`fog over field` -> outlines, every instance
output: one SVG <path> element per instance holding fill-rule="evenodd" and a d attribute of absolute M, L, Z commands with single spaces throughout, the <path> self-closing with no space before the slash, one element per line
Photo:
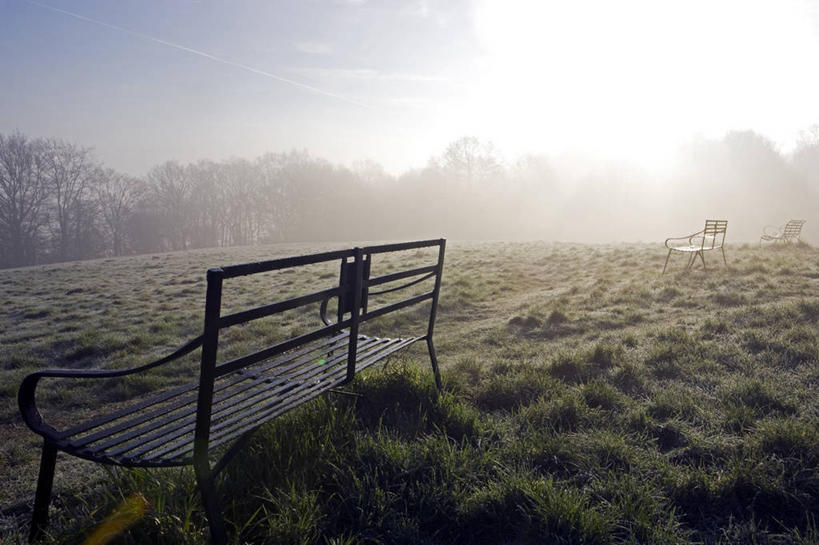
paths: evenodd
<path fill-rule="evenodd" d="M 240 4 L 6 0 L 0 4 L 0 69 L 7 77 L 0 106 L 0 265 L 7 267 L 91 257 L 275 241 L 376 240 L 439 236 L 462 239 L 583 241 L 657 241 L 698 231 L 705 218 L 729 219 L 728 242 L 757 240 L 765 225 L 806 218 L 804 241 L 819 241 L 819 222 L 812 219 L 819 192 L 819 77 L 813 67 L 819 55 L 819 10 L 813 1 L 651 3 L 487 1 L 382 3 L 367 1 L 247 3 Z"/>
<path fill-rule="evenodd" d="M 97 163 L 89 150 L 59 140 L 30 139 L 20 133 L 0 136 L 0 173 L 3 177 L 0 216 L 6 229 L 0 235 L 0 265 L 11 267 L 47 262 L 219 246 L 298 241 L 365 241 L 446 236 L 455 239 L 488 240 L 539 240 L 593 243 L 625 241 L 662 242 L 666 237 L 688 235 L 702 228 L 705 218 L 729 220 L 728 243 L 757 241 L 765 225 L 778 225 L 790 219 L 808 219 L 802 241 L 816 242 L 819 223 L 810 221 L 819 201 L 819 139 L 803 141 L 792 155 L 784 156 L 767 139 L 751 131 L 731 132 L 719 140 L 698 140 L 689 144 L 666 169 L 650 169 L 630 162 L 569 156 L 528 155 L 506 162 L 498 149 L 473 137 L 460 137 L 422 167 L 394 177 L 372 160 L 344 168 L 305 152 L 269 153 L 252 159 L 204 160 L 186 164 L 168 161 L 152 167 L 144 177 L 130 177 Z"/>

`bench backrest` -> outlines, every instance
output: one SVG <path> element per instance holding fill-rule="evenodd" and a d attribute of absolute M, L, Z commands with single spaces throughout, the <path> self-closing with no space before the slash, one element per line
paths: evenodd
<path fill-rule="evenodd" d="M 727 229 L 727 220 L 706 220 L 705 226 L 702 237 L 702 245 L 701 247 L 703 250 L 720 248 L 723 245 L 725 236 Z"/>
<path fill-rule="evenodd" d="M 232 373 L 243 372 L 250 367 L 319 340 L 337 336 L 349 330 L 349 343 L 344 347 L 347 351 L 347 378 L 351 380 L 355 373 L 357 343 L 360 325 L 379 316 L 428 301 L 430 305 L 426 334 L 430 339 L 433 331 L 441 282 L 445 245 L 445 239 L 437 239 L 357 248 L 209 269 L 207 273 L 207 289 L 195 436 L 198 454 L 206 453 L 215 380 Z M 331 287 L 282 300 L 222 315 L 222 300 L 224 284 L 231 279 L 325 263 L 332 265 L 333 261 L 338 264 L 338 282 Z M 321 312 L 325 310 L 326 300 L 337 299 L 336 323 L 327 322 L 311 330 L 232 358 L 228 361 L 217 363 L 220 333 L 224 329 L 241 325 L 288 311 L 311 305 L 322 305 Z M 413 250 L 418 252 L 425 248 L 432 250 L 432 254 L 423 256 L 432 262 L 425 265 L 401 268 L 397 271 L 374 277 L 370 275 L 373 256 Z M 387 293 L 398 292 L 411 286 L 423 286 L 425 281 L 432 284 L 429 290 L 382 304 L 374 309 L 369 308 L 370 298 Z"/>
<path fill-rule="evenodd" d="M 798 239 L 801 233 L 802 227 L 806 220 L 791 220 L 786 223 L 782 233 L 782 238 L 789 239 Z"/>

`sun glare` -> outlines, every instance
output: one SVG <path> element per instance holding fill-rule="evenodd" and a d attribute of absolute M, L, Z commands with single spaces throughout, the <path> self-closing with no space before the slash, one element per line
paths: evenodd
<path fill-rule="evenodd" d="M 476 29 L 487 54 L 481 61 L 481 80 L 475 87 L 466 116 L 476 119 L 485 133 L 500 138 L 513 149 L 575 147 L 598 153 L 654 161 L 694 134 L 718 136 L 726 130 L 752 128 L 782 143 L 796 137 L 798 130 L 819 119 L 815 97 L 819 91 L 819 80 L 814 65 L 819 51 L 805 4 L 772 0 L 750 2 L 698 0 L 674 3 L 639 0 L 612 2 L 601 0 L 559 1 L 485 0 L 478 5 L 475 17 Z"/>

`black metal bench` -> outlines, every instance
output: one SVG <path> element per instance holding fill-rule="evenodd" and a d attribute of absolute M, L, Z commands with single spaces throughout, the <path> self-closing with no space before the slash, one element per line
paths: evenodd
<path fill-rule="evenodd" d="M 418 341 L 426 341 L 437 387 L 442 388 L 433 341 L 433 333 L 444 259 L 445 239 L 356 248 L 207 270 L 204 333 L 162 359 L 128 370 L 47 370 L 31 374 L 22 381 L 18 397 L 20 410 L 27 425 L 44 440 L 29 541 L 36 540 L 47 522 L 57 451 L 101 463 L 130 467 L 193 466 L 214 543 L 226 543 L 226 531 L 215 489 L 215 477 L 260 425 L 352 379 L 357 372 Z M 44 421 L 35 403 L 35 389 L 42 378 L 73 379 L 113 378 L 144 372 L 176 360 L 201 347 L 200 375 L 198 381 L 163 391 L 67 429 L 57 430 Z M 222 315 L 223 282 L 234 278 L 334 261 L 339 263 L 339 281 L 330 288 L 228 314 Z M 310 305 L 318 305 L 323 326 L 222 362 L 217 359 L 220 331 Z M 370 320 L 428 300 L 430 308 L 423 335 L 398 338 L 384 338 L 362 334 L 359 327 Z M 379 276 L 370 276 L 374 256 L 411 250 L 425 252 L 430 264 L 409 267 Z M 328 303 L 335 300 L 335 323 L 328 318 Z M 411 295 L 395 297 L 412 286 Z M 222 456 L 212 465 L 214 449 Z M 371 308 L 370 301 L 375 299 L 379 306 Z"/>

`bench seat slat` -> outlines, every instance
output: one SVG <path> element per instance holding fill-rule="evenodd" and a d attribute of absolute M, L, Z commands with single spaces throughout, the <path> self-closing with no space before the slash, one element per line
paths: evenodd
<path fill-rule="evenodd" d="M 251 406 L 257 402 L 252 400 L 261 396 L 282 396 L 294 381 L 308 379 L 317 374 L 323 366 L 331 367 L 342 364 L 346 358 L 346 354 L 339 353 L 322 366 L 313 364 L 302 368 L 293 373 L 282 375 L 277 368 L 272 375 L 261 376 L 242 384 L 237 388 L 225 392 L 232 384 L 218 390 L 220 394 L 214 398 L 213 410 L 211 416 L 212 422 L 226 414 L 231 414 L 244 407 Z M 130 456 L 137 457 L 143 453 L 149 451 L 153 444 L 161 444 L 194 430 L 195 422 L 196 404 L 191 404 L 173 426 L 160 429 L 151 428 L 143 431 L 143 435 L 138 435 L 139 442 L 133 442 L 113 450 L 109 453 L 115 457 L 137 448 Z M 119 444 L 115 442 L 111 445 L 106 445 L 105 448 Z M 234 408 L 240 402 L 242 406 Z M 245 396 L 237 398 L 241 393 Z"/>
<path fill-rule="evenodd" d="M 346 370 L 343 366 L 336 369 L 323 380 L 324 384 L 320 386 L 307 384 L 300 388 L 296 395 L 287 398 L 281 403 L 272 409 L 258 414 L 253 418 L 241 421 L 240 426 L 231 426 L 220 429 L 220 433 L 212 439 L 211 446 L 218 446 L 228 442 L 250 431 L 259 427 L 277 416 L 281 415 L 302 404 L 321 395 L 329 389 L 343 384 L 346 379 Z M 192 451 L 192 445 L 187 445 L 186 451 Z"/>
<path fill-rule="evenodd" d="M 111 427 L 104 428 L 88 436 L 72 440 L 68 443 L 74 448 L 81 448 L 100 439 L 120 433 L 125 430 L 157 418 L 172 411 L 196 401 L 197 396 L 195 392 L 176 401 L 172 404 L 119 423 Z M 343 334 L 332 338 L 316 346 L 308 347 L 289 355 L 284 361 L 299 357 L 317 350 L 330 350 L 341 349 L 346 345 L 349 334 Z M 94 427 L 98 427 L 128 415 L 133 414 L 142 409 L 141 404 L 131 407 L 127 407 L 107 417 L 98 418 Z M 198 382 L 195 382 L 174 390 L 168 393 L 178 395 L 198 388 Z M 154 399 L 152 403 L 147 403 L 148 407 L 159 401 L 168 401 L 173 396 L 164 394 Z M 77 433 L 82 433 L 92 430 L 92 426 L 85 426 Z M 235 382 L 245 380 L 243 376 L 237 376 L 231 379 Z M 275 360 L 264 367 L 270 367 L 282 363 Z M 330 348 L 326 348 L 329 344 Z"/>
<path fill-rule="evenodd" d="M 231 425 L 237 422 L 252 423 L 248 429 L 252 429 L 265 423 L 272 417 L 262 412 L 271 407 L 278 409 L 292 401 L 297 406 L 305 391 L 316 391 L 316 396 L 341 383 L 346 376 L 346 365 L 337 365 L 332 367 L 322 366 L 318 375 L 320 379 L 286 383 L 287 395 L 275 395 L 266 397 L 249 406 L 246 412 L 225 416 L 217 422 L 213 420 L 211 426 L 211 436 L 209 442 L 211 448 L 228 440 L 223 437 L 226 433 L 235 436 L 242 435 Z M 188 435 L 164 446 L 161 450 L 154 452 L 151 456 L 168 456 L 177 457 L 193 451 L 192 435 Z M 281 414 L 286 411 L 278 411 L 275 415 Z M 187 431 L 192 434 L 193 426 Z M 220 430 L 226 430 L 220 436 Z"/>
<path fill-rule="evenodd" d="M 114 421 L 132 414 L 136 411 L 141 411 L 154 405 L 162 403 L 169 400 L 174 397 L 192 390 L 198 388 L 198 382 L 193 382 L 178 387 L 149 398 L 132 406 L 128 406 L 109 414 L 101 415 L 93 419 L 63 431 L 56 435 L 56 439 L 64 439 L 79 435 Z"/>
<path fill-rule="evenodd" d="M 180 402 L 177 407 L 178 411 L 170 418 L 156 422 L 148 422 L 147 426 L 138 427 L 125 434 L 114 436 L 110 435 L 103 435 L 109 440 L 94 446 L 94 451 L 103 451 L 127 441 L 138 438 L 141 442 L 163 436 L 172 432 L 183 425 L 192 418 L 195 418 L 197 397 L 193 395 Z M 222 381 L 215 392 L 214 403 L 218 403 L 271 378 L 267 377 L 259 379 L 245 374 L 241 375 L 238 374 Z M 303 364 L 313 359 L 313 355 L 305 357 L 302 350 L 299 355 L 304 356 L 288 367 L 293 367 L 297 364 Z M 139 426 L 151 418 L 139 417 L 129 422 L 132 426 Z M 281 363 L 278 361 L 264 366 L 268 369 Z M 344 343 L 331 345 L 331 348 L 339 349 Z M 122 453 L 117 449 L 110 454 L 117 455 Z M 316 346 L 310 353 L 322 349 Z M 238 384 L 243 384 L 238 388 L 230 389 Z M 179 424 L 180 419 L 183 423 Z"/>
<path fill-rule="evenodd" d="M 424 337 L 415 337 L 417 338 L 399 339 L 377 339 L 379 343 L 376 349 L 366 354 L 362 360 L 360 365 L 356 365 L 357 372 L 367 367 L 389 355 L 423 338 Z M 254 425 L 248 424 L 242 428 L 248 430 L 257 427 L 266 421 L 287 411 L 276 412 L 277 408 L 275 403 L 269 403 L 268 410 L 260 414 L 255 419 L 248 419 L 248 422 L 258 422 Z M 218 432 L 233 422 L 226 422 L 215 425 L 212 429 L 216 432 L 211 437 L 212 445 L 214 441 L 221 443 L 230 439 L 224 439 Z M 338 370 L 334 370 L 334 374 L 344 374 L 342 378 L 346 378 L 346 368 L 341 366 Z M 297 405 L 303 402 L 297 399 L 293 401 L 293 406 Z M 234 428 L 227 428 L 231 433 Z M 328 388 L 326 387 L 321 389 L 318 393 Z M 288 403 L 286 407 L 291 407 Z"/>
<path fill-rule="evenodd" d="M 316 380 L 317 376 L 333 373 L 340 369 L 339 373 L 346 372 L 346 354 L 340 354 L 334 358 L 334 363 L 312 366 L 295 375 L 290 375 L 253 393 L 230 404 L 220 403 L 215 403 L 211 418 L 212 423 L 211 432 L 224 425 L 225 420 L 244 408 L 249 411 L 232 417 L 230 422 L 245 418 L 259 410 L 258 406 L 267 402 L 275 403 L 292 397 L 300 384 L 306 384 L 315 383 L 315 387 L 325 390 L 333 386 L 325 384 L 326 377 Z M 140 447 L 129 456 L 136 457 L 148 452 L 161 444 L 165 444 L 183 435 L 193 433 L 196 421 L 188 420 L 175 429 L 176 433 L 170 437 L 166 435 L 157 433 L 146 439 L 154 439 L 149 444 L 134 445 Z M 135 447 L 125 449 L 119 449 L 113 454 L 120 455 Z M 370 338 L 369 341 L 384 342 L 386 339 Z M 192 442 L 192 436 L 180 442 Z M 260 384 L 268 379 L 260 379 Z"/>
<path fill-rule="evenodd" d="M 423 339 L 423 337 L 416 337 L 418 338 L 396 339 L 397 343 L 386 346 L 376 354 L 368 355 L 358 361 L 356 365 L 356 372 L 360 371 L 366 368 L 397 351 L 419 340 Z"/>
<path fill-rule="evenodd" d="M 284 360 L 290 364 L 281 367 L 282 360 L 268 364 L 262 368 L 245 370 L 217 383 L 212 415 L 212 432 L 216 433 L 223 427 L 249 418 L 254 423 L 251 427 L 257 427 L 272 417 L 267 414 L 271 405 L 283 405 L 294 399 L 298 405 L 302 390 L 318 390 L 318 395 L 346 377 L 346 346 L 346 338 L 329 345 L 325 343 L 299 351 L 302 357 L 295 360 L 292 356 Z M 158 420 L 150 415 L 142 415 L 120 425 L 120 432 L 112 433 L 110 427 L 98 432 L 105 441 L 93 445 L 85 437 L 83 443 L 74 445 L 86 455 L 116 460 L 127 465 L 153 461 L 152 465 L 162 465 L 163 461 L 173 461 L 177 456 L 164 460 L 159 459 L 160 454 L 152 451 L 164 446 L 163 451 L 172 452 L 188 445 L 192 448 L 196 411 L 196 395 L 189 395 L 180 400 L 166 419 Z M 418 339 L 385 339 L 374 337 L 360 336 L 359 359 L 365 362 L 372 362 Z M 322 365 L 315 364 L 315 352 L 323 353 L 338 351 Z M 261 411 L 261 421 L 251 418 Z M 333 376 L 333 385 L 327 385 L 328 376 Z"/>
<path fill-rule="evenodd" d="M 346 376 L 346 370 L 344 366 L 338 366 L 330 371 L 321 383 L 315 382 L 305 382 L 297 385 L 289 392 L 287 397 L 275 398 L 261 406 L 265 409 L 273 408 L 264 413 L 258 413 L 254 419 L 242 414 L 220 423 L 222 429 L 226 430 L 222 437 L 215 434 L 218 424 L 211 427 L 212 437 L 209 443 L 212 448 L 244 433 L 243 429 L 250 430 L 258 427 L 271 419 L 304 402 L 323 393 L 328 389 L 343 383 Z M 177 457 L 185 456 L 193 451 L 192 435 L 173 442 L 153 455 L 162 457 L 166 456 Z M 243 423 L 240 427 L 230 426 L 236 422 Z M 307 394 L 299 395 L 306 391 Z M 311 391 L 314 395 L 310 396 Z"/>

